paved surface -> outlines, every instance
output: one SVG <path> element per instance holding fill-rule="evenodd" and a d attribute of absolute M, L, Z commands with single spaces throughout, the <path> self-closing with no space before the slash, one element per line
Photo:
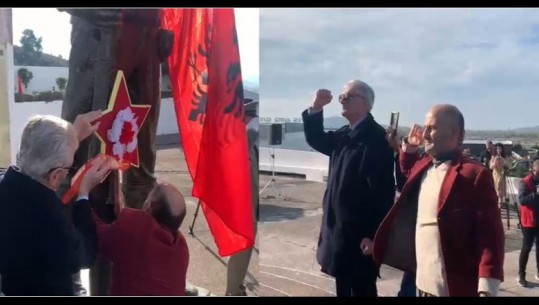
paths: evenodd
<path fill-rule="evenodd" d="M 258 242 L 254 251 L 246 281 L 248 296 L 334 296 L 335 286 L 334 280 L 319 271 L 319 267 L 315 259 L 316 247 L 322 214 L 321 201 L 325 187 L 324 183 L 311 182 L 298 178 L 277 177 L 275 189 L 272 183 L 261 195 L 261 206 Z M 181 228 L 189 244 L 191 259 L 188 272 L 188 281 L 201 290 L 201 295 L 223 295 L 226 287 L 226 258 L 219 257 L 202 212 L 199 213 L 194 230 L 194 237 L 187 233 L 193 219 L 197 203 L 195 198 L 187 197 L 188 214 Z M 506 232 L 505 282 L 501 286 L 500 296 L 539 296 L 539 281 L 533 279 L 535 271 L 534 253 L 530 254 L 528 269 L 530 288 L 521 288 L 516 281 L 519 249 L 521 245 L 521 233 L 516 227 L 516 213 L 510 212 L 511 227 Z M 159 137 L 159 149 L 157 155 L 157 178 L 176 185 L 186 197 L 191 194 L 192 181 L 187 170 L 183 154 L 178 144 L 178 135 Z M 379 294 L 385 296 L 396 296 L 403 272 L 383 266 L 378 284 Z M 269 180 L 269 176 L 261 175 L 260 187 L 261 191 Z M 88 287 L 87 271 L 83 271 L 83 284 Z M 506 215 L 504 210 L 503 217 L 506 225 Z"/>
<path fill-rule="evenodd" d="M 224 295 L 226 288 L 226 274 L 227 258 L 219 257 L 216 247 L 201 209 L 198 215 L 193 231 L 194 235 L 187 234 L 192 223 L 197 204 L 196 198 L 191 197 L 192 181 L 186 165 L 183 153 L 178 144 L 179 135 L 158 136 L 158 145 L 156 171 L 157 179 L 165 181 L 178 187 L 187 200 L 187 215 L 180 229 L 185 236 L 189 246 L 190 256 L 190 261 L 187 278 L 188 282 L 199 289 L 199 295 Z M 258 245 L 255 245 L 246 280 L 247 295 L 256 297 L 259 293 L 258 286 Z M 87 270 L 83 270 L 82 275 L 83 284 L 88 290 L 89 284 Z"/>
<path fill-rule="evenodd" d="M 261 221 L 259 225 L 260 261 L 259 279 L 260 295 L 269 296 L 334 296 L 335 284 L 333 279 L 321 273 L 315 258 L 316 248 L 322 213 L 321 202 L 326 184 L 306 181 L 298 178 L 277 177 L 275 189 L 270 186 L 261 194 Z M 501 284 L 500 296 L 539 296 L 539 281 L 534 279 L 535 271 L 534 253 L 530 253 L 530 259 L 527 270 L 530 288 L 521 288 L 516 281 L 518 270 L 518 256 L 522 241 L 521 232 L 516 227 L 517 222 L 516 213 L 510 212 L 510 229 L 506 231 L 505 282 Z M 381 277 L 378 281 L 378 291 L 381 296 L 396 296 L 399 289 L 402 276 L 402 272 L 383 265 L 381 272 Z M 271 177 L 266 175 L 261 175 L 260 184 L 260 190 L 264 187 Z M 506 213 L 504 209 L 503 214 L 504 225 L 506 225 Z"/>

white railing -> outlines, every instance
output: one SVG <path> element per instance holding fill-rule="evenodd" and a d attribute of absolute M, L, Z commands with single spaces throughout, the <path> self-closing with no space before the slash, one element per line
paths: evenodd
<path fill-rule="evenodd" d="M 307 180 L 314 181 L 324 182 L 328 172 L 328 166 L 329 158 L 322 154 L 315 152 L 309 152 L 293 150 L 279 149 L 272 149 L 265 147 L 261 147 L 259 152 L 260 156 L 259 166 L 261 171 L 271 172 L 271 153 L 274 152 L 275 158 L 275 173 L 283 173 L 305 175 Z"/>
<path fill-rule="evenodd" d="M 259 165 L 261 171 L 271 172 L 271 153 L 274 152 L 275 158 L 275 166 L 274 170 L 277 173 L 306 175 L 306 180 L 324 182 L 328 172 L 329 158 L 322 154 L 315 152 L 310 152 L 293 150 L 279 149 L 272 149 L 265 147 L 260 147 L 260 158 Z M 518 188 L 521 178 L 513 177 L 508 177 L 506 188 L 508 195 L 518 195 Z M 507 196 L 511 198 L 513 196 Z"/>
<path fill-rule="evenodd" d="M 509 198 L 511 202 L 509 203 L 513 204 L 513 198 L 518 198 L 518 190 L 519 184 L 522 179 L 521 178 L 513 177 L 507 177 L 506 181 L 507 181 L 506 187 L 506 191 Z"/>

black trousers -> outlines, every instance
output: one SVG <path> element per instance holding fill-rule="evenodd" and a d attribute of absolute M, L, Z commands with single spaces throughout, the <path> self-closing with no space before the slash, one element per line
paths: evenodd
<path fill-rule="evenodd" d="M 526 266 L 528 261 L 529 255 L 533 246 L 534 240 L 536 247 L 536 268 L 539 268 L 539 228 L 536 227 L 532 228 L 522 228 L 523 237 L 523 241 L 519 259 L 519 277 L 525 277 L 526 273 Z"/>
<path fill-rule="evenodd" d="M 372 275 L 359 274 L 352 276 L 340 276 L 336 277 L 336 291 L 337 297 L 378 297 L 376 283 L 377 278 L 376 274 Z"/>

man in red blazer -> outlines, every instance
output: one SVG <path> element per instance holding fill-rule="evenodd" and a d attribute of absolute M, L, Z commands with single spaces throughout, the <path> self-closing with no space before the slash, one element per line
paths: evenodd
<path fill-rule="evenodd" d="M 96 222 L 99 248 L 99 254 L 112 262 L 112 277 L 110 291 L 110 295 L 145 296 L 185 296 L 186 276 L 189 260 L 188 246 L 184 237 L 179 229 L 186 213 L 185 201 L 182 195 L 174 186 L 164 183 L 159 183 L 153 189 L 144 203 L 143 210 L 125 208 L 120 211 L 117 220 L 111 224 L 106 224 L 94 214 L 94 218 Z"/>
<path fill-rule="evenodd" d="M 385 264 L 402 270 L 416 273 L 416 285 L 421 296 L 495 296 L 503 279 L 504 241 L 504 232 L 491 172 L 481 164 L 463 156 L 460 150 L 464 137 L 464 119 L 460 111 L 453 105 L 435 105 L 427 114 L 424 128 L 414 125 L 409 134 L 407 143 L 403 144 L 404 153 L 400 155 L 400 167 L 407 179 L 399 198 L 380 226 L 375 237 L 373 252 L 373 257 L 377 265 Z M 418 147 L 424 144 L 426 154 L 421 157 L 418 153 Z"/>

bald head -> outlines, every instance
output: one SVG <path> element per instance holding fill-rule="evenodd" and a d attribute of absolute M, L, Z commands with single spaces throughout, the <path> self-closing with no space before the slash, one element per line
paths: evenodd
<path fill-rule="evenodd" d="M 440 104 L 432 107 L 427 114 L 425 121 L 425 131 L 424 135 L 425 139 L 425 146 L 426 152 L 433 156 L 454 150 L 461 146 L 464 140 L 464 117 L 458 108 L 453 105 L 445 104 Z"/>
<path fill-rule="evenodd" d="M 451 128 L 455 129 L 458 134 L 460 138 L 460 142 L 459 145 L 461 145 L 464 139 L 465 127 L 464 117 L 460 111 L 456 106 L 448 104 L 442 104 L 433 106 L 430 111 L 437 112 L 439 118 L 445 121 Z"/>
<path fill-rule="evenodd" d="M 186 214 L 186 204 L 183 195 L 173 185 L 166 183 L 158 183 L 150 193 L 144 205 L 144 210 L 150 213 L 158 222 L 167 227 L 173 232 L 178 230 L 181 225 Z"/>

